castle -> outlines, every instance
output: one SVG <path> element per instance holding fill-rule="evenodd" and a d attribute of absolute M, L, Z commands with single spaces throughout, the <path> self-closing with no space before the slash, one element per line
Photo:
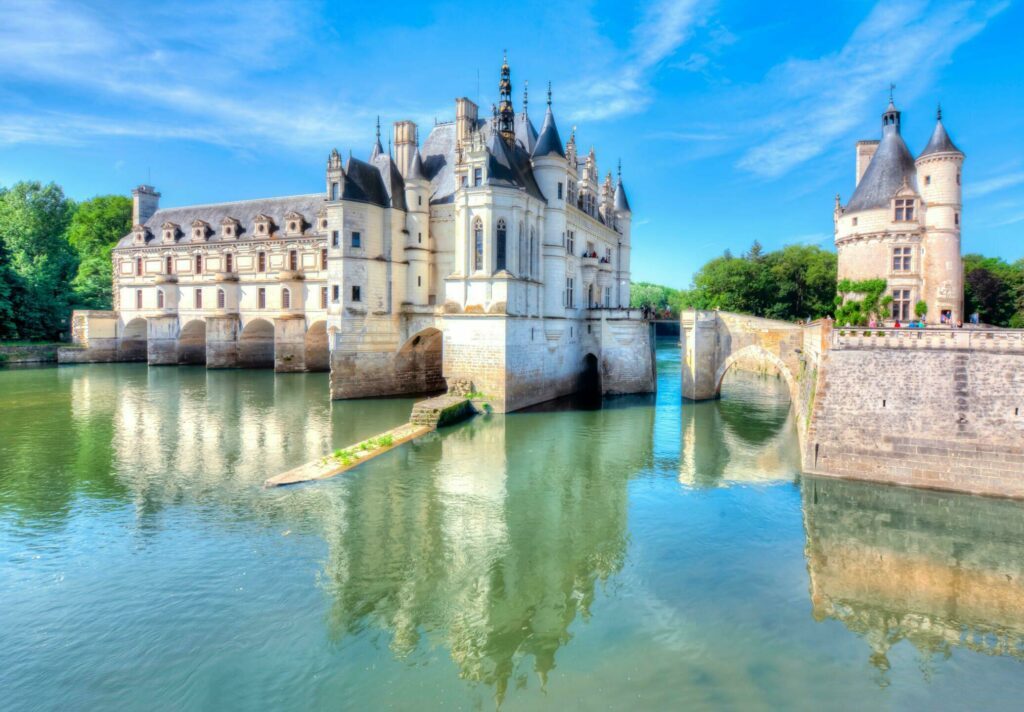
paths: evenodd
<path fill-rule="evenodd" d="M 837 195 L 834 216 L 839 280 L 861 281 L 883 277 L 892 300 L 889 317 L 904 322 L 916 318 L 915 307 L 921 301 L 927 306 L 926 322 L 934 324 L 963 321 L 963 275 L 961 253 L 961 171 L 965 155 L 953 143 L 941 121 L 941 108 L 930 140 L 915 160 L 901 136 L 901 114 L 891 99 L 882 117 L 882 140 L 860 141 L 856 143 L 856 188 L 850 201 L 843 207 Z"/>
<path fill-rule="evenodd" d="M 330 370 L 331 397 L 338 399 L 425 392 L 442 389 L 453 376 L 469 382 L 500 411 L 513 410 L 592 386 L 606 393 L 647 392 L 655 388 L 650 326 L 629 310 L 631 210 L 621 178 L 601 177 L 593 147 L 584 157 L 578 154 L 574 132 L 564 145 L 554 119 L 549 85 L 546 110 L 539 133 L 530 117 L 526 90 L 519 113 L 513 107 L 510 69 L 506 59 L 500 73 L 500 101 L 488 119 L 469 98 L 456 99 L 454 121 L 436 124 L 420 146 L 417 125 L 409 120 L 394 123 L 394 149 L 381 146 L 379 120 L 376 140 L 367 161 L 330 152 L 323 191 L 307 195 L 161 209 L 157 190 L 144 184 L 133 191 L 133 229 L 114 249 L 114 312 L 76 312 L 72 333 L 82 350 L 64 360 L 145 360 L 150 364 L 204 363 L 208 367 L 273 367 L 279 371 Z"/>

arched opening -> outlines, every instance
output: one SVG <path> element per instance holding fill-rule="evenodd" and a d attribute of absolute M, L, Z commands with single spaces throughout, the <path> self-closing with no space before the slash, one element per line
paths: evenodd
<path fill-rule="evenodd" d="M 203 365 L 206 361 L 206 326 L 203 320 L 196 319 L 190 321 L 183 326 L 179 335 L 178 354 L 179 362 L 183 364 L 194 364 Z"/>
<path fill-rule="evenodd" d="M 396 370 L 398 378 L 403 382 L 409 384 L 408 393 L 427 393 L 443 391 L 448 387 L 442 373 L 443 351 L 443 333 L 435 328 L 427 328 L 412 336 L 400 349 L 396 358 Z"/>
<path fill-rule="evenodd" d="M 148 354 L 147 342 L 148 338 L 148 324 L 145 318 L 135 318 L 127 323 L 122 330 L 118 345 L 118 358 L 122 361 L 146 361 Z"/>
<path fill-rule="evenodd" d="M 589 353 L 583 358 L 582 369 L 579 377 L 578 392 L 582 404 L 586 407 L 600 407 L 602 396 L 602 385 L 598 358 L 593 354 Z"/>
<path fill-rule="evenodd" d="M 254 319 L 245 325 L 240 336 L 238 352 L 238 366 L 245 368 L 274 368 L 274 328 L 271 323 L 263 319 Z"/>
<path fill-rule="evenodd" d="M 326 321 L 317 321 L 308 328 L 305 337 L 305 362 L 307 371 L 329 371 L 329 352 Z"/>
<path fill-rule="evenodd" d="M 759 346 L 748 346 L 729 356 L 716 372 L 716 394 L 720 399 L 719 409 L 726 430 L 750 446 L 763 446 L 780 433 L 791 419 L 791 406 L 795 392 L 795 382 L 789 369 L 781 359 Z"/>

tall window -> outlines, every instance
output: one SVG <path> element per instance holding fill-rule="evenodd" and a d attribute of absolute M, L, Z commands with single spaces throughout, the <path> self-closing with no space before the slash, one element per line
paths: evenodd
<path fill-rule="evenodd" d="M 281 295 L 281 301 L 282 309 L 289 309 L 291 305 L 290 294 L 290 290 L 283 287 Z"/>
<path fill-rule="evenodd" d="M 225 293 L 223 289 L 217 289 L 217 307 L 220 309 L 224 309 L 226 304 L 226 297 Z"/>
<path fill-rule="evenodd" d="M 141 309 L 143 305 L 143 291 L 139 288 L 136 292 L 136 308 Z"/>
<path fill-rule="evenodd" d="M 530 229 L 528 262 L 528 269 L 531 276 L 536 277 L 539 275 L 538 253 L 536 243 L 536 234 L 535 230 L 532 226 Z"/>
<path fill-rule="evenodd" d="M 195 255 L 195 274 L 202 274 L 203 268 L 202 255 Z"/>
<path fill-rule="evenodd" d="M 321 305 L 321 309 L 326 309 L 328 305 L 328 287 L 321 287 L 320 299 Z"/>
<path fill-rule="evenodd" d="M 135 266 L 136 276 L 143 276 L 143 263 L 142 258 L 136 258 Z"/>
<path fill-rule="evenodd" d="M 257 270 L 260 272 L 265 272 L 267 267 L 266 254 L 265 252 L 259 252 L 257 258 Z"/>
<path fill-rule="evenodd" d="M 361 302 L 361 286 L 353 286 L 351 291 L 352 297 L 351 297 L 353 302 Z"/>
<path fill-rule="evenodd" d="M 165 260 L 165 273 L 169 275 L 173 273 L 173 259 L 171 256 L 167 256 Z"/>
<path fill-rule="evenodd" d="M 910 289 L 894 289 L 892 293 L 893 300 L 891 305 L 892 307 L 892 319 L 899 320 L 905 321 L 909 319 L 910 311 Z"/>
<path fill-rule="evenodd" d="M 195 309 L 202 309 L 203 305 L 203 301 L 202 297 L 203 297 L 202 289 L 195 289 Z"/>
<path fill-rule="evenodd" d="M 225 256 L 225 272 L 229 273 L 233 272 L 233 254 L 228 252 Z"/>
<path fill-rule="evenodd" d="M 481 218 L 477 217 L 474 221 L 473 225 L 474 245 L 474 268 L 477 272 L 483 270 L 483 226 Z"/>
<path fill-rule="evenodd" d="M 266 288 L 259 288 L 257 295 L 257 309 L 266 309 Z"/>
<path fill-rule="evenodd" d="M 507 263 L 506 259 L 507 231 L 506 224 L 504 219 L 499 219 L 497 224 L 496 243 L 496 270 L 500 271 L 506 269 Z"/>
<path fill-rule="evenodd" d="M 478 187 L 482 185 L 482 168 L 474 168 L 473 179 L 473 186 Z"/>
<path fill-rule="evenodd" d="M 566 232 L 566 251 L 570 254 L 574 254 L 574 231 L 571 230 Z"/>
<path fill-rule="evenodd" d="M 327 269 L 328 265 L 328 252 L 326 248 L 321 249 L 321 269 Z"/>
<path fill-rule="evenodd" d="M 357 231 L 351 233 L 351 247 L 356 248 L 361 248 L 361 233 Z"/>
<path fill-rule="evenodd" d="M 298 271 L 298 256 L 296 250 L 291 250 L 289 253 L 289 269 L 293 271 Z"/>
<path fill-rule="evenodd" d="M 911 270 L 912 262 L 911 247 L 897 247 L 893 248 L 892 267 L 893 272 L 907 272 Z"/>
<path fill-rule="evenodd" d="M 160 309 L 164 308 L 164 292 L 161 290 L 157 290 L 157 308 Z"/>
<path fill-rule="evenodd" d="M 574 279 L 568 276 L 565 283 L 564 303 L 567 308 L 572 308 L 574 305 Z"/>
<path fill-rule="evenodd" d="M 524 225 L 521 221 L 518 227 L 519 262 L 519 271 L 521 275 L 525 275 L 527 271 L 527 250 Z"/>
<path fill-rule="evenodd" d="M 339 231 L 336 230 L 331 232 L 331 246 L 334 248 L 338 248 L 340 245 Z"/>
<path fill-rule="evenodd" d="M 557 186 L 557 198 L 559 199 L 563 199 L 563 183 L 558 181 Z"/>
<path fill-rule="evenodd" d="M 332 300 L 334 303 L 338 303 L 340 299 L 340 289 L 338 285 L 332 285 Z"/>
<path fill-rule="evenodd" d="M 331 200 L 335 201 L 339 199 L 339 182 L 331 182 Z"/>
<path fill-rule="evenodd" d="M 895 199 L 895 221 L 913 221 L 914 217 L 914 199 Z"/>

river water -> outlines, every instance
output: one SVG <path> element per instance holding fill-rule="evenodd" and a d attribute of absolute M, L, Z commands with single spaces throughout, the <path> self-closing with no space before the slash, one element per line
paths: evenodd
<path fill-rule="evenodd" d="M 400 448 L 329 482 L 268 491 L 259 487 L 266 477 L 406 420 L 411 400 L 329 402 L 325 374 L 275 374 L 122 364 L 0 371 L 0 708 L 7 709 L 571 709 L 788 708 L 793 709 L 1020 708 L 1024 685 L 1024 507 L 1019 503 L 800 477 L 795 426 L 778 380 L 730 374 L 720 402 L 681 404 L 678 347 L 659 345 L 658 396 L 607 399 L 600 410 L 579 410 L 564 402 L 525 413 L 486 416 Z"/>

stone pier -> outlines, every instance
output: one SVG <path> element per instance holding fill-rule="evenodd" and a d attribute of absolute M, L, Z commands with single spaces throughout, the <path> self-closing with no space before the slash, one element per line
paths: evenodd
<path fill-rule="evenodd" d="M 240 330 L 240 322 L 237 314 L 221 314 L 208 317 L 206 321 L 206 368 L 234 368 L 238 366 L 238 338 Z"/>
<path fill-rule="evenodd" d="M 158 315 L 147 318 L 148 333 L 147 344 L 147 364 L 152 365 L 175 365 L 179 363 L 178 348 L 179 322 L 176 315 Z"/>
<path fill-rule="evenodd" d="M 306 370 L 305 338 L 306 331 L 304 318 L 302 314 L 289 314 L 274 319 L 274 369 L 278 372 L 300 372 Z"/>

